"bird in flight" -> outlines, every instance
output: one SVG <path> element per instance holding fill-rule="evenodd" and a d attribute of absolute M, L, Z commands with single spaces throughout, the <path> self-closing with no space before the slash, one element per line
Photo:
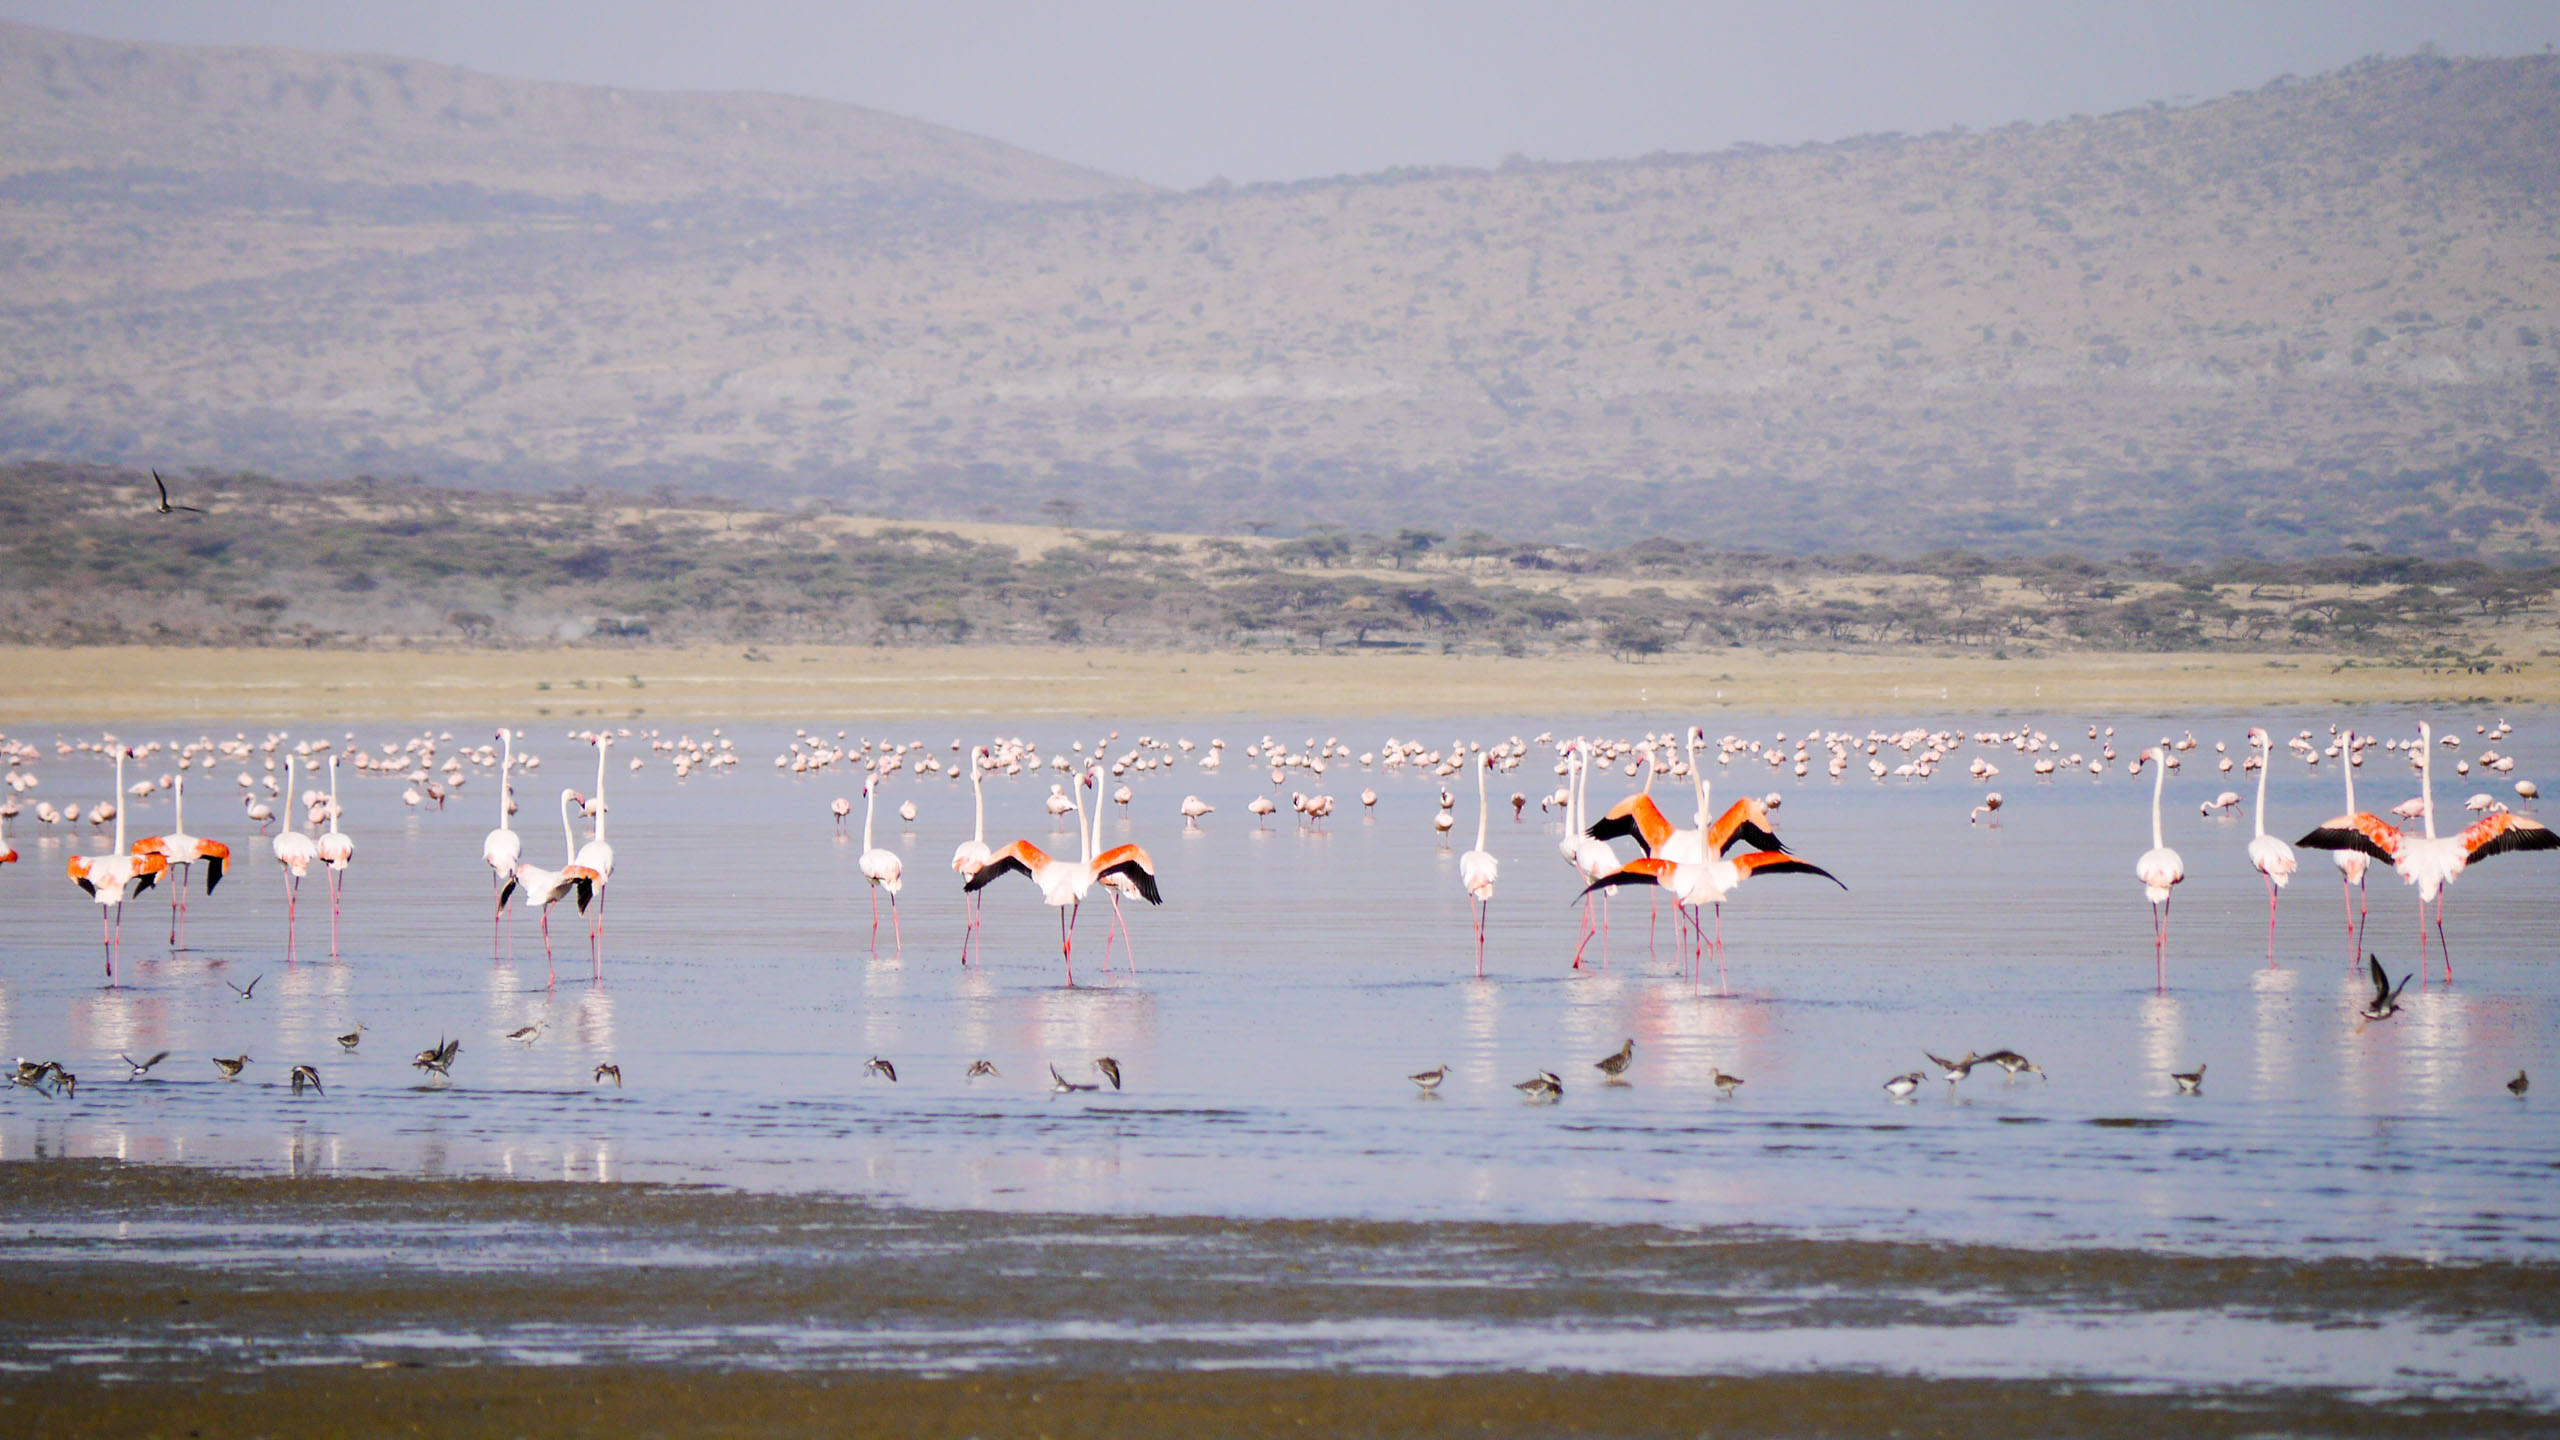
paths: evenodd
<path fill-rule="evenodd" d="M 292 1093 L 298 1096 L 307 1084 L 316 1092 L 325 1096 L 316 1067 L 309 1064 L 299 1064 L 292 1068 L 289 1076 Z"/>
<path fill-rule="evenodd" d="M 243 1001 L 252 998 L 256 986 L 263 978 L 263 974 L 252 978 L 245 987 L 231 982 L 226 978 L 223 983 L 228 987 L 234 990 Z"/>
<path fill-rule="evenodd" d="M 597 1066 L 594 1075 L 594 1081 L 599 1084 L 609 1076 L 619 1090 L 623 1085 L 622 1074 L 618 1065 L 613 1063 L 602 1063 Z"/>
<path fill-rule="evenodd" d="M 119 1054 L 129 1069 L 129 1079 L 141 1077 L 160 1062 L 168 1058 L 170 1051 L 163 1050 L 140 1062 L 135 1061 L 128 1055 Z"/>
<path fill-rule="evenodd" d="M 199 507 L 173 504 L 165 482 L 154 469 L 152 476 L 158 488 L 158 503 L 155 512 L 163 515 L 181 512 L 201 514 L 206 513 Z"/>

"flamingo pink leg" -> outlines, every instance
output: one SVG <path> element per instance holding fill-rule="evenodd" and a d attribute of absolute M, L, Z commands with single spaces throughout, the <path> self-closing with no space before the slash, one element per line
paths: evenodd
<path fill-rule="evenodd" d="M 1080 901 L 1076 901 L 1071 906 L 1061 910 L 1062 946 L 1062 957 L 1065 967 L 1067 984 L 1071 989 L 1074 985 L 1072 970 L 1072 938 L 1074 919 L 1080 911 Z"/>
<path fill-rule="evenodd" d="M 2274 951 L 2278 892 L 2272 876 L 2266 878 L 2269 901 L 2268 946 L 2268 962 L 2271 969 L 2276 968 Z"/>
<path fill-rule="evenodd" d="M 2165 994 L 2165 941 L 2167 918 L 2167 901 L 2154 904 L 2155 916 L 2155 980 L 2157 991 Z"/>

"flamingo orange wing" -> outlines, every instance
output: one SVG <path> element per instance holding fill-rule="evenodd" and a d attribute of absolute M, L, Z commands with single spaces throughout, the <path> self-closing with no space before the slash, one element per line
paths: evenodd
<path fill-rule="evenodd" d="M 1036 870 L 1049 864 L 1051 858 L 1028 840 L 1016 840 L 999 850 L 973 875 L 964 882 L 964 893 L 974 892 L 983 888 L 1005 874 L 1016 873 L 1031 877 Z"/>
<path fill-rule="evenodd" d="M 2404 835 L 2398 828 L 2372 814 L 2361 812 L 2332 818 L 2296 842 L 2302 848 L 2357 851 L 2388 863 L 2396 862 L 2403 847 Z"/>
<path fill-rule="evenodd" d="M 2560 848 L 2560 835 L 2538 821 L 2508 813 L 2488 817 L 2465 829 L 2459 838 L 2468 860 L 2475 861 L 2510 851 Z"/>
<path fill-rule="evenodd" d="M 1126 876 L 1149 903 L 1161 905 L 1162 901 L 1155 877 L 1151 859 L 1142 848 L 1133 843 L 1108 850 L 1096 862 L 1096 878 L 1118 874 Z"/>
<path fill-rule="evenodd" d="M 1648 854 L 1659 848 L 1674 833 L 1674 829 L 1650 797 L 1641 793 L 1620 802 L 1589 827 L 1586 833 L 1592 838 L 1604 841 L 1622 836 L 1633 835 Z"/>
<path fill-rule="evenodd" d="M 1773 823 L 1763 802 L 1755 799 L 1735 801 L 1715 822 L 1706 835 L 1708 853 L 1721 856 L 1737 843 L 1748 843 L 1756 850 L 1782 854 L 1789 853 L 1783 842 L 1775 835 Z"/>
<path fill-rule="evenodd" d="M 1619 869 L 1590 882 L 1576 899 L 1601 889 L 1634 884 L 1669 884 L 1674 868 L 1672 862 L 1652 857 L 1646 857 L 1631 861 Z"/>
<path fill-rule="evenodd" d="M 1805 873 L 1831 879 L 1845 891 L 1846 885 L 1837 876 L 1809 862 L 1785 853 L 1768 851 L 1747 854 L 1732 862 L 1747 875 L 1762 873 Z"/>

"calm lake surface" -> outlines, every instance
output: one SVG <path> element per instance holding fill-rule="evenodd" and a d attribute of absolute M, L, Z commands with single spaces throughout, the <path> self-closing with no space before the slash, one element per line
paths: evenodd
<path fill-rule="evenodd" d="M 2494 746 L 2472 731 L 2487 711 L 2229 716 L 1709 717 L 1707 733 L 2041 729 L 2083 753 L 2089 724 L 2115 724 L 2116 765 L 2039 780 L 2012 749 L 1960 747 L 1927 782 L 1826 777 L 1740 758 L 1716 770 L 1716 802 L 1776 790 L 1789 846 L 1843 878 L 1761 877 L 1725 908 L 1732 994 L 1682 968 L 1667 907 L 1649 944 L 1647 891 L 1620 893 L 1610 937 L 1574 972 L 1578 881 L 1557 853 L 1551 750 L 1496 778 L 1489 847 L 1503 863 L 1481 980 L 1456 865 L 1477 824 L 1467 773 L 1446 847 L 1430 827 L 1441 779 L 1420 768 L 1292 772 L 1266 825 L 1245 810 L 1269 774 L 1240 750 L 1265 735 L 1349 743 L 1674 732 L 1682 716 L 1118 724 L 1117 753 L 1141 735 L 1227 741 L 1224 770 L 1129 775 L 1137 802 L 1104 817 L 1105 844 L 1137 839 L 1155 856 L 1166 904 L 1131 904 L 1137 967 L 1101 957 L 1112 914 L 1098 893 L 1079 921 L 1074 988 L 1062 984 L 1055 917 L 1017 877 L 988 889 L 981 954 L 961 965 L 962 898 L 948 858 L 972 824 L 967 781 L 902 772 L 884 783 L 876 838 L 905 859 L 901 950 L 884 918 L 875 952 L 861 874 L 859 776 L 776 772 L 790 727 L 729 727 L 744 764 L 681 779 L 635 740 L 616 748 L 609 788 L 616 869 L 600 982 L 571 909 L 554 917 L 555 979 L 524 916 L 494 946 L 480 839 L 495 819 L 495 778 L 479 770 L 442 813 L 401 804 L 402 782 L 340 772 L 346 829 L 358 841 L 334 958 L 323 887 L 305 883 L 298 960 L 287 963 L 281 875 L 217 764 L 188 818 L 236 849 L 233 875 L 192 907 L 186 950 L 170 953 L 159 892 L 126 909 L 121 988 L 102 989 L 97 914 L 61 875 L 71 827 L 12 823 L 22 863 L 0 871 L 0 1048 L 78 1071 L 77 1098 L 0 1100 L 0 1157 L 108 1157 L 291 1175 L 697 1182 L 779 1197 L 849 1196 L 927 1211 L 1114 1217 L 1735 1227 L 1797 1241 L 2170 1252 L 2297 1261 L 2388 1256 L 2457 1263 L 2560 1260 L 2560 1002 L 2560 855 L 2501 855 L 2461 878 L 2447 908 L 2455 981 L 2411 985 L 2403 1015 L 2358 1031 L 2370 986 L 2348 952 L 2337 872 L 2314 851 L 2283 898 L 2272 970 L 2248 805 L 2203 819 L 2196 803 L 2249 778 L 2212 767 L 2254 721 L 2278 736 L 2269 827 L 2290 840 L 2342 808 L 2336 760 L 2308 768 L 2280 743 L 2301 728 L 2413 737 L 2422 717 L 2463 743 L 2438 750 L 2437 807 L 2456 829 L 2466 795 L 2560 775 L 2560 717 L 2524 713 Z M 2117 1359 L 2155 1352 L 2200 1383 L 2269 1375 L 2348 1384 L 2375 1341 L 2230 1318 L 2237 1331 L 2175 1319 L 2122 1329 Z M 1808 1340 L 1770 1332 L 1555 1361 L 1663 1369 L 1826 1362 L 1968 1369 L 1993 1340 L 1870 1329 Z M 2150 780 L 2123 767 L 2150 737 L 2198 738 L 2167 782 L 2166 826 L 2190 876 L 2173 902 L 2167 994 L 2154 993 L 2150 916 L 2131 867 L 2149 841 Z M 2514 1386 L 2546 1405 L 2560 1354 L 2547 1321 L 2489 1344 L 2433 1328 L 2446 1382 Z M 517 785 L 527 857 L 552 864 L 558 788 L 593 786 L 593 751 L 553 719 L 522 726 L 544 767 Z M 1041 774 L 988 782 L 988 835 L 1073 852 Z M 1930 1079 L 1904 1104 L 1879 1086 L 1936 1054 L 2020 1049 L 2051 1077 Z M 2417 963 L 2413 893 L 2377 872 L 2367 943 L 2396 974 Z M 111 785 L 103 754 L 57 757 L 45 732 L 36 799 L 93 801 Z M 2360 808 L 2381 812 L 2417 791 L 2406 762 L 2376 749 L 2357 773 Z M 1534 1346 L 1473 1320 L 1422 1350 L 1517 1357 Z M 1350 1326 L 1314 1354 L 1415 1353 L 1417 1331 Z M 899 721 L 946 762 L 988 722 Z M 463 1040 L 450 1085 L 424 1085 L 409 1056 L 445 1036 Z M 1287 791 L 1325 789 L 1341 807 L 1322 831 L 1294 825 Z M 1002 725 L 1060 754 L 1112 726 Z M 1049 1066 L 1084 1084 L 1111 1055 L 1126 1088 L 1052 1094 Z M 122 728 L 127 743 L 230 735 L 240 726 Z M 1526 1104 L 1512 1084 L 1546 1068 L 1565 1080 L 1559 1104 Z M 1630 1084 L 1606 1086 L 1591 1063 L 1634 1038 Z M 2451 773 L 2486 747 L 2518 759 L 2513 777 Z M 166 826 L 165 792 L 131 813 L 134 836 Z M 295 1063 L 319 1067 L 326 1099 L 287 1092 Z M 1446 1085 L 1423 1098 L 1404 1076 L 1446 1062 Z M 2204 1094 L 2179 1096 L 2168 1073 L 2204 1064 Z M 1186 793 L 1218 807 L 1193 830 L 1174 811 Z M 1634 786 L 1613 773 L 1593 781 L 1595 811 Z M 172 1056 L 131 1083 L 117 1054 Z M 1984 790 L 1999 790 L 1998 824 L 1967 823 Z M 248 1053 L 244 1077 L 222 1082 L 208 1058 Z M 2522 1068 L 2552 1088 L 2517 1099 L 2505 1083 Z M 850 797 L 852 838 L 838 839 L 827 807 Z M 371 747 L 421 728 L 356 725 Z M 1977 752 L 2002 768 L 1987 784 L 1963 771 Z M 2069 1332 L 2061 1310 L 2016 1323 Z M 1720 1099 L 1711 1066 L 1747 1082 Z M 367 1025 L 353 1055 L 331 1037 Z"/>

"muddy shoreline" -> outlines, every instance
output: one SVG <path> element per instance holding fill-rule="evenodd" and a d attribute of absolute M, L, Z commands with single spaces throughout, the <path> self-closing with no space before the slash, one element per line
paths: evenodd
<path fill-rule="evenodd" d="M 2490 1354 L 2524 1336 L 2520 1367 L 2560 1323 L 2560 1264 L 2277 1259 L 1822 1239 L 1756 1229 L 1024 1215 L 902 1209 L 854 1199 L 655 1186 L 466 1180 L 265 1178 L 103 1160 L 0 1163 L 8 1284 L 0 1295 L 0 1429 L 26 1434 L 347 1433 L 769 1434 L 890 1428 L 909 1435 L 1653 1434 L 2268 1433 L 2549 1433 L 2550 1396 L 2491 1380 L 2400 1385 L 2173 1383 L 2034 1355 L 2058 1335 L 2216 1315 L 2278 1333 L 2365 1329 L 2478 1333 Z M 2021 1349 L 2009 1375 L 1946 1373 L 1925 1350 L 1933 1335 Z M 1820 1358 L 1825 1337 L 1921 1337 L 1911 1362 Z M 1805 1363 L 1717 1362 L 1722 1345 L 1753 1354 L 1808 1338 L 1818 1347 Z"/>

